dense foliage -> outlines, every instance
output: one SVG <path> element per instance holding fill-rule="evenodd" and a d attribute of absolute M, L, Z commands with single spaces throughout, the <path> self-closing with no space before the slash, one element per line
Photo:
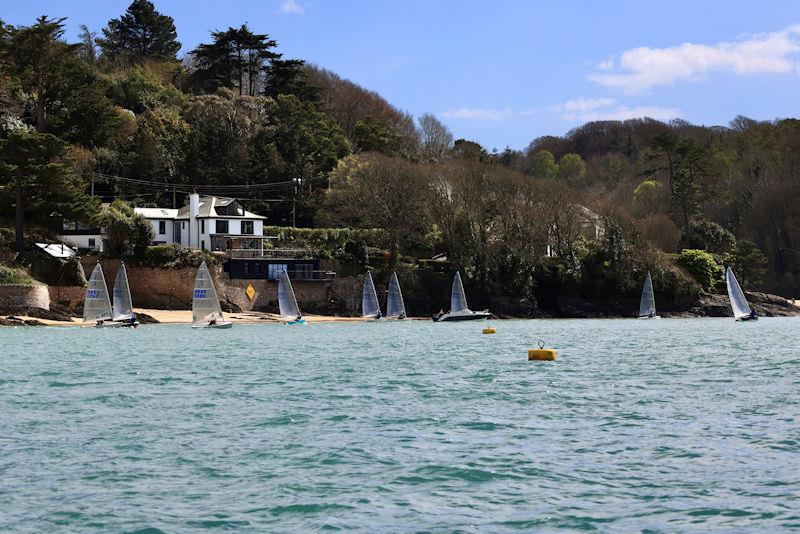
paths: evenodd
<path fill-rule="evenodd" d="M 366 259 L 370 248 L 387 251 L 389 263 L 440 256 L 488 291 L 542 300 L 559 291 L 636 293 L 647 270 L 653 271 L 657 293 L 690 293 L 698 287 L 719 290 L 706 255 L 669 259 L 684 248 L 710 254 L 715 265 L 733 265 L 744 286 L 800 294 L 800 158 L 800 120 L 758 122 L 738 116 L 728 127 L 698 127 L 679 120 L 668 124 L 648 119 L 588 123 L 561 137 L 536 138 L 525 151 L 490 150 L 471 140 L 457 138 L 432 114 L 415 119 L 376 94 L 327 70 L 281 55 L 278 41 L 262 29 L 242 24 L 210 32 L 209 38 L 178 60 L 180 45 L 173 19 L 148 0 L 134 0 L 123 14 L 109 21 L 100 34 L 84 26 L 75 44 L 64 35 L 64 19 L 41 17 L 28 26 L 0 26 L 0 219 L 17 223 L 17 248 L 24 247 L 23 229 L 48 226 L 56 216 L 107 226 L 114 254 L 135 253 L 145 262 L 184 263 L 178 251 L 150 247 L 147 225 L 132 215 L 131 206 L 182 206 L 190 190 L 237 196 L 252 210 L 265 216 L 286 243 L 309 248 L 322 257 L 353 254 Z M 342 228 L 288 231 L 287 225 Z M 364 233 L 378 227 L 381 239 Z"/>

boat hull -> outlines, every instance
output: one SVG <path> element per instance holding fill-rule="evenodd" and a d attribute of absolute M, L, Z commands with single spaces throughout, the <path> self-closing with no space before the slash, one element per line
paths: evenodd
<path fill-rule="evenodd" d="M 434 322 L 451 322 L 458 321 L 481 320 L 488 319 L 491 315 L 488 311 L 482 312 L 460 313 L 457 312 L 452 314 L 450 312 L 439 317 L 434 317 Z"/>
<path fill-rule="evenodd" d="M 758 319 L 758 317 L 754 317 L 746 316 L 747 317 L 738 318 L 737 317 L 736 322 L 740 322 L 757 321 Z"/>
<path fill-rule="evenodd" d="M 107 322 L 103 322 L 102 324 L 84 325 L 85 327 L 102 328 L 133 328 L 138 327 L 140 323 L 137 321 L 134 323 L 126 322 L 128 321 L 122 322 L 109 321 Z"/>
<path fill-rule="evenodd" d="M 661 317 L 657 315 L 653 316 L 639 316 L 638 319 L 661 319 Z"/>
<path fill-rule="evenodd" d="M 233 323 L 229 321 L 223 321 L 212 325 L 210 324 L 193 324 L 190 328 L 201 329 L 206 329 L 210 328 L 221 329 L 228 329 L 233 327 Z"/>
<path fill-rule="evenodd" d="M 303 325 L 307 324 L 305 320 L 303 319 L 299 319 L 301 320 L 291 321 L 290 321 L 285 324 L 290 325 Z"/>

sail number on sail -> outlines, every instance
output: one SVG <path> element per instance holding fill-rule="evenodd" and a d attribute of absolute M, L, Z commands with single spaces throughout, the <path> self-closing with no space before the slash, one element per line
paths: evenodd
<path fill-rule="evenodd" d="M 194 289 L 194 298 L 199 299 L 203 299 L 207 298 L 207 289 Z"/>

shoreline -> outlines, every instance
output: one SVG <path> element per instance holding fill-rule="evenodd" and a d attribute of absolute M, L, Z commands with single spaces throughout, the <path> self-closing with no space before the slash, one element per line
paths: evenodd
<path fill-rule="evenodd" d="M 135 308 L 137 314 L 149 316 L 156 322 L 144 322 L 143 325 L 188 325 L 192 324 L 192 310 L 170 310 Z M 3 321 L 13 317 L 19 320 L 19 324 L 10 324 L 5 326 L 41 326 L 80 327 L 84 324 L 80 317 L 73 317 L 71 321 L 61 321 L 20 314 L 13 314 L 0 316 Z M 236 313 L 225 313 L 225 319 L 237 324 L 249 324 L 282 323 L 278 314 L 261 312 L 240 312 Z M 494 317 L 478 323 L 485 324 L 491 321 L 522 320 L 555 320 L 588 319 L 601 320 L 612 319 L 638 319 L 634 316 L 563 317 L 549 316 L 538 317 Z M 308 324 L 322 323 L 358 323 L 369 322 L 360 317 L 313 315 L 303 315 Z M 719 318 L 727 316 L 695 315 L 689 313 L 671 313 L 667 312 L 660 316 L 665 319 Z M 409 317 L 410 321 L 431 321 L 430 317 Z M 772 317 L 782 317 L 800 316 L 800 305 L 796 314 L 776 315 Z"/>

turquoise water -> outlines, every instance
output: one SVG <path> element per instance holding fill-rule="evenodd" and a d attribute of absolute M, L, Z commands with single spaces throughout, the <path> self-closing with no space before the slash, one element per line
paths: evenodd
<path fill-rule="evenodd" d="M 484 323 L 435 324 L 427 322 L 373 324 L 237 325 L 231 330 L 197 331 L 184 326 L 144 326 L 137 331 L 64 328 L 0 328 L 0 532 L 186 532 L 215 530 L 289 532 L 328 530 L 388 532 L 648 531 L 779 532 L 800 528 L 800 318 L 738 324 L 729 319 L 496 321 L 497 335 L 480 335 Z M 560 351 L 558 362 L 527 362 L 526 353 L 540 338 Z"/>

